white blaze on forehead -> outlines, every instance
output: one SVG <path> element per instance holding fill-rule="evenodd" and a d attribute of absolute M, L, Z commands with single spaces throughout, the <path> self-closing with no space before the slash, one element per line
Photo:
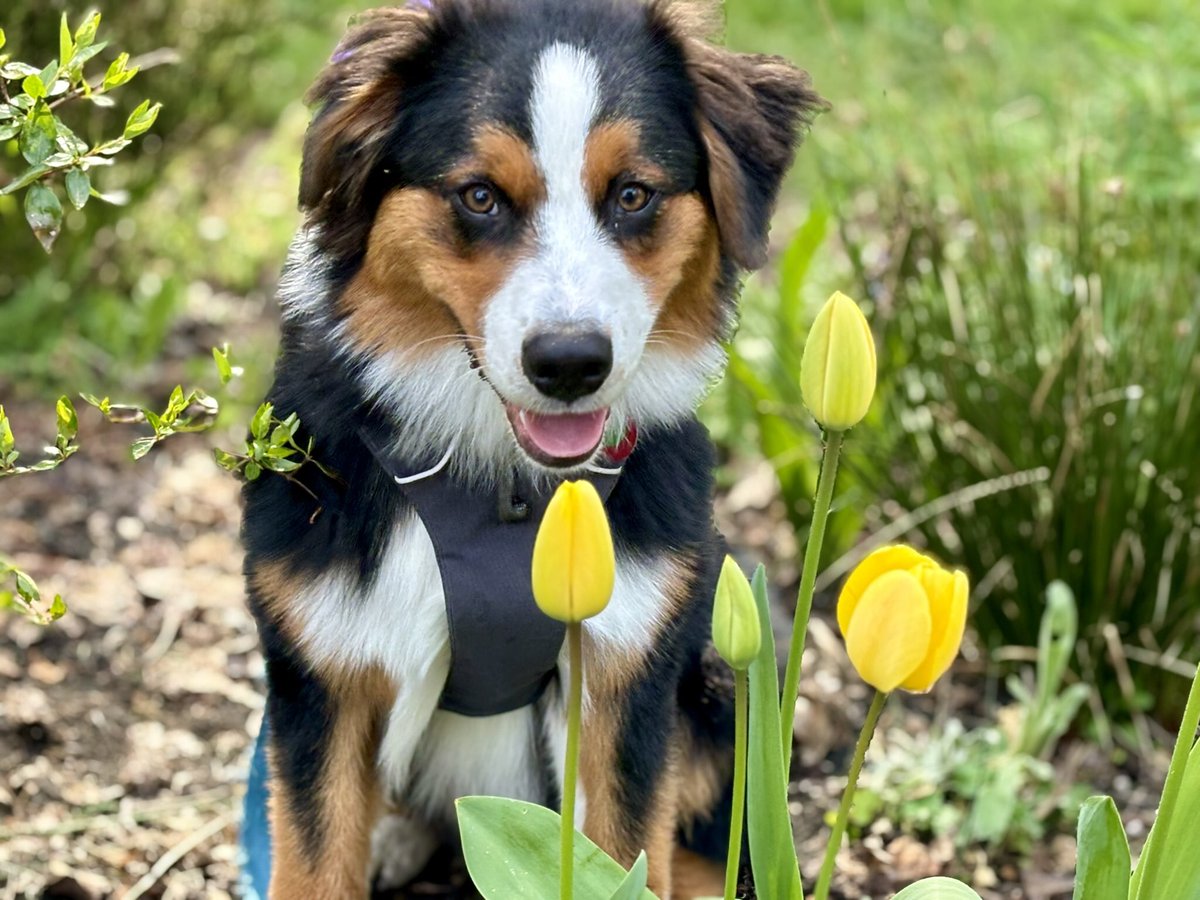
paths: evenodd
<path fill-rule="evenodd" d="M 534 75 L 531 108 L 535 158 L 546 182 L 550 207 L 578 200 L 588 207 L 582 184 L 587 139 L 598 111 L 599 95 L 599 72 L 593 59 L 585 51 L 562 44 L 554 44 L 539 56 Z"/>

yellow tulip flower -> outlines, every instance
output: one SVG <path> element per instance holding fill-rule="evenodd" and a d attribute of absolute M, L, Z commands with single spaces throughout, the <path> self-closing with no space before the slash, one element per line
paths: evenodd
<path fill-rule="evenodd" d="M 751 587 L 743 572 L 731 556 L 726 554 L 717 584 L 712 617 L 712 635 L 714 645 L 719 654 L 732 669 L 740 671 L 747 669 L 759 651 L 761 641 L 761 632 L 756 605 Z"/>
<path fill-rule="evenodd" d="M 603 503 L 593 485 L 587 481 L 566 481 L 560 485 L 551 499 L 536 536 L 532 560 L 532 589 L 539 608 L 548 616 L 567 623 L 577 623 L 598 614 L 607 606 L 613 590 L 615 574 L 615 559 L 612 538 Z"/>
<path fill-rule="evenodd" d="M 866 415 L 875 392 L 877 363 L 874 341 L 866 318 L 853 300 L 841 292 L 835 292 L 820 310 L 806 341 L 801 362 L 800 383 L 804 403 L 821 426 L 828 431 L 845 431 L 857 424 Z"/>
<path fill-rule="evenodd" d="M 837 604 L 838 623 L 845 640 L 848 656 L 863 680 L 885 694 L 897 688 L 913 692 L 927 692 L 944 673 L 958 654 L 964 632 L 968 597 L 968 582 L 965 573 L 946 570 L 933 560 L 908 546 L 897 545 L 877 549 L 855 568 L 844 585 Z"/>

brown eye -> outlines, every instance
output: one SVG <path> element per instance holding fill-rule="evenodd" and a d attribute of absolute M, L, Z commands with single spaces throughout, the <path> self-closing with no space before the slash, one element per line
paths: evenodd
<path fill-rule="evenodd" d="M 467 211 L 473 214 L 482 216 L 494 214 L 498 208 L 496 193 L 491 187 L 482 183 L 474 183 L 462 189 L 459 193 L 460 200 Z"/>
<path fill-rule="evenodd" d="M 651 190 L 642 184 L 634 182 L 630 182 L 621 186 L 617 195 L 617 203 L 621 210 L 627 213 L 636 213 L 645 209 L 653 196 Z"/>

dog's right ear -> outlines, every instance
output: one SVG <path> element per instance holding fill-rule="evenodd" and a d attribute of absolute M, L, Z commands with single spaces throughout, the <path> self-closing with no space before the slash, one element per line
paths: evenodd
<path fill-rule="evenodd" d="M 365 14 L 350 28 L 306 96 L 306 101 L 318 107 L 305 136 L 299 198 L 302 209 L 317 210 L 334 197 L 339 205 L 355 206 L 375 165 L 392 122 L 401 105 L 407 66 L 431 41 L 435 27 L 435 16 L 427 6 L 379 9 Z"/>

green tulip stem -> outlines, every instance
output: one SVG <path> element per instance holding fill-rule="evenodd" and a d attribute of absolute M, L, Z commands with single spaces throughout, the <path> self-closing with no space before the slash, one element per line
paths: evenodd
<path fill-rule="evenodd" d="M 581 623 L 575 622 L 567 624 L 567 637 L 569 649 L 569 682 L 566 754 L 562 794 L 561 817 L 561 900 L 573 900 L 574 819 L 579 750 L 583 673 L 581 634 Z"/>
<path fill-rule="evenodd" d="M 836 820 L 828 842 L 824 859 L 818 878 L 813 900 L 827 900 L 836 860 L 847 826 L 850 811 L 866 754 L 876 728 L 879 718 L 890 695 L 880 691 L 876 691 L 859 736 L 848 775 L 848 780 L 839 807 Z"/>
<path fill-rule="evenodd" d="M 731 823 L 728 849 L 724 900 L 735 900 L 741 856 L 745 799 L 746 795 L 748 705 L 748 678 L 746 670 L 735 670 L 735 747 Z"/>
<path fill-rule="evenodd" d="M 1155 883 L 1162 865 L 1163 852 L 1188 759 L 1196 739 L 1197 728 L 1200 723 L 1200 666 L 1194 677 L 1172 754 L 1153 831 L 1154 839 L 1147 844 L 1146 852 L 1145 869 L 1137 891 L 1137 898 L 1156 898 Z M 1189 823 L 1184 827 L 1193 828 L 1195 823 Z"/>
<path fill-rule="evenodd" d="M 784 681 L 780 715 L 785 773 L 790 772 L 795 711 L 803 652 L 812 606 L 815 582 L 820 562 L 821 551 L 836 478 L 838 462 L 844 436 L 843 431 L 827 432 L 810 530 L 806 547 L 790 646 Z"/>

